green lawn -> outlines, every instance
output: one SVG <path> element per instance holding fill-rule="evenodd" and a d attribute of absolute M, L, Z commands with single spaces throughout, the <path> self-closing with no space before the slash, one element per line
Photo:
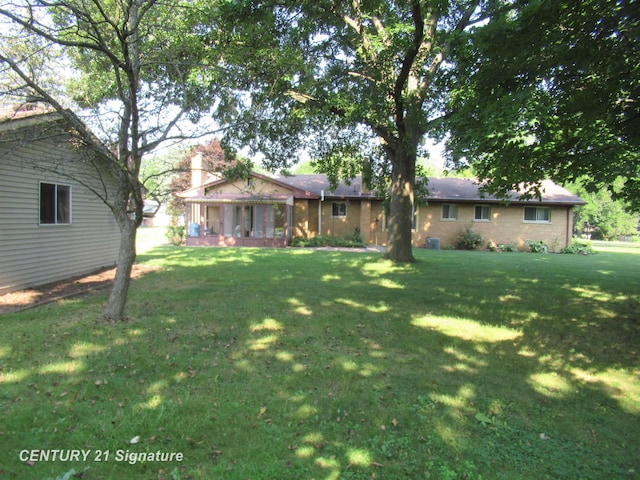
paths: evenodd
<path fill-rule="evenodd" d="M 133 282 L 129 306 L 130 322 L 115 325 L 95 324 L 107 292 L 0 317 L 0 479 L 57 479 L 74 470 L 83 479 L 547 479 L 619 479 L 640 478 L 640 249 L 606 250 L 591 256 L 416 250 L 417 264 L 397 267 L 369 253 L 297 250 L 184 248 L 163 246 L 145 249 L 139 261 L 163 267 Z M 23 461 L 34 450 L 87 450 L 87 461 Z M 174 453 L 172 462 L 137 461 L 139 454 L 148 452 Z"/>

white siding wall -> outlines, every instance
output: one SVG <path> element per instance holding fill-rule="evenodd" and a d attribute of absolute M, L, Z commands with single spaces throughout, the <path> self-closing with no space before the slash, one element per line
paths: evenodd
<path fill-rule="evenodd" d="M 103 188 L 94 168 L 82 158 L 79 152 L 58 138 L 30 142 L 26 145 L 0 142 L 0 294 L 24 288 L 43 284 L 90 272 L 104 266 L 115 265 L 119 246 L 119 230 L 109 209 L 96 195 L 75 180 L 60 172 L 83 178 L 83 183 L 92 177 L 95 187 Z M 41 181 L 71 185 L 71 203 L 72 225 L 39 225 L 39 185 Z"/>

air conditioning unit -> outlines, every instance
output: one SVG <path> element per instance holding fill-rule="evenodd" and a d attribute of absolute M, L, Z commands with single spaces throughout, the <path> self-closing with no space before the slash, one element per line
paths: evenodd
<path fill-rule="evenodd" d="M 426 248 L 429 249 L 439 250 L 440 248 L 440 238 L 436 238 L 428 237 L 426 243 Z"/>

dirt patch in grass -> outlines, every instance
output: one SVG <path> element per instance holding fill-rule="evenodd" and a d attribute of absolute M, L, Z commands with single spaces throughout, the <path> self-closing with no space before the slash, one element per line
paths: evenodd
<path fill-rule="evenodd" d="M 0 296 L 0 315 L 24 310 L 71 297 L 97 291 L 111 286 L 115 276 L 116 269 L 114 267 L 100 269 L 89 274 L 47 284 L 6 294 Z M 158 270 L 158 267 L 141 264 L 133 265 L 132 276 L 133 280 L 151 271 Z"/>

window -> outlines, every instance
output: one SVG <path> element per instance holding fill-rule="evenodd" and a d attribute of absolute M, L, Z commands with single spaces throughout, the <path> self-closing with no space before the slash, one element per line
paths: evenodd
<path fill-rule="evenodd" d="M 225 237 L 250 238 L 276 238 L 279 230 L 284 231 L 284 221 L 278 213 L 278 206 L 270 205 L 254 205 L 250 206 L 232 205 L 225 205 L 219 208 L 222 208 L 222 232 Z"/>
<path fill-rule="evenodd" d="M 443 204 L 442 207 L 442 213 L 441 218 L 444 220 L 457 220 L 457 205 L 453 204 Z"/>
<path fill-rule="evenodd" d="M 221 208 L 223 208 L 223 233 L 225 237 L 230 237 L 234 236 L 234 229 L 235 225 L 234 220 L 234 212 L 235 206 L 231 205 L 225 205 Z"/>
<path fill-rule="evenodd" d="M 205 210 L 206 218 L 205 217 L 206 224 L 205 231 L 205 235 L 216 236 L 220 234 L 221 219 L 220 214 L 220 206 L 212 206 L 208 205 Z"/>
<path fill-rule="evenodd" d="M 274 238 L 275 234 L 275 210 L 274 205 L 266 205 L 266 238 Z"/>
<path fill-rule="evenodd" d="M 345 202 L 333 202 L 332 205 L 332 217 L 346 217 L 347 215 L 347 206 Z"/>
<path fill-rule="evenodd" d="M 546 223 L 550 223 L 550 207 L 524 207 L 524 221 L 527 222 Z"/>
<path fill-rule="evenodd" d="M 39 204 L 40 210 L 40 224 L 71 224 L 71 186 L 49 183 L 40 182 L 40 200 Z"/>
<path fill-rule="evenodd" d="M 477 221 L 490 221 L 491 211 L 490 207 L 485 205 L 476 205 L 475 207 L 474 220 Z"/>
<path fill-rule="evenodd" d="M 253 206 L 248 206 L 234 205 L 231 220 L 233 224 L 233 236 L 238 238 L 245 237 L 249 237 L 253 236 L 253 223 L 254 219 L 253 214 Z"/>

